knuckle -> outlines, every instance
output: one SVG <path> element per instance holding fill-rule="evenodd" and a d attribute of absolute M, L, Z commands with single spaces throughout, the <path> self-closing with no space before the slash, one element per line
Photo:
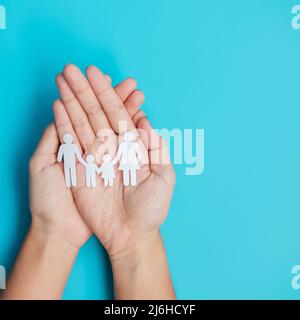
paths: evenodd
<path fill-rule="evenodd" d="M 116 102 L 112 102 L 111 104 L 110 102 L 110 106 L 109 110 L 106 111 L 108 115 L 115 115 L 117 118 L 117 116 L 121 116 L 124 111 L 123 106 L 121 103 Z"/>
<path fill-rule="evenodd" d="M 85 127 L 85 120 L 82 118 L 76 118 L 78 119 L 74 119 L 73 124 L 75 129 L 81 129 Z"/>
<path fill-rule="evenodd" d="M 87 112 L 89 116 L 95 116 L 99 114 L 100 112 L 100 107 L 98 105 L 95 105 L 91 106 L 88 110 L 88 112 Z"/>
<path fill-rule="evenodd" d="M 82 88 L 78 88 L 76 93 L 78 94 L 76 95 L 80 96 L 78 97 L 86 95 L 89 91 L 89 86 L 86 86 Z"/>
<path fill-rule="evenodd" d="M 69 105 L 74 103 L 75 101 L 76 103 L 76 97 L 72 95 L 72 97 L 70 94 L 70 96 L 62 98 L 62 100 L 65 105 Z"/>
<path fill-rule="evenodd" d="M 111 87 L 112 86 L 108 85 L 98 90 L 97 94 L 100 99 L 106 94 L 110 91 Z"/>

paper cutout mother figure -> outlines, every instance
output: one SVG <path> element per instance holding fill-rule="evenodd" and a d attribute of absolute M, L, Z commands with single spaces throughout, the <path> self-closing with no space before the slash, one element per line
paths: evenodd
<path fill-rule="evenodd" d="M 120 162 L 119 170 L 123 171 L 123 182 L 124 186 L 137 186 L 136 170 L 140 169 L 139 162 L 142 158 L 142 154 L 138 144 L 135 140 L 134 142 L 135 136 L 132 132 L 128 132 L 124 134 L 124 141 L 119 146 L 115 160 Z"/>
<path fill-rule="evenodd" d="M 83 159 L 82 158 L 79 149 L 77 145 L 73 143 L 74 140 L 72 135 L 70 134 L 65 134 L 63 137 L 64 144 L 61 144 L 60 148 L 59 148 L 57 160 L 59 162 L 64 161 L 64 171 L 66 184 L 69 189 L 71 186 L 75 187 L 77 186 L 76 165 L 76 156 L 78 160 L 78 161 L 85 166 L 87 165 Z"/>

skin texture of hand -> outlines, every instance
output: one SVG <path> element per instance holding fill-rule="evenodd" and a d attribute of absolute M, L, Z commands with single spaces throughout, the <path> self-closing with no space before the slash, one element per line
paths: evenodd
<path fill-rule="evenodd" d="M 87 241 L 91 234 L 91 229 L 87 226 L 79 212 L 73 197 L 71 190 L 66 188 L 62 164 L 57 164 L 57 153 L 60 143 L 58 133 L 62 129 L 59 125 L 57 130 L 55 124 L 51 124 L 45 131 L 43 136 L 30 162 L 30 202 L 32 217 L 32 224 L 45 231 L 63 239 L 75 248 L 79 248 Z M 125 102 L 126 107 L 129 111 L 136 112 L 143 102 L 143 94 L 136 90 L 136 82 L 132 79 L 127 79 L 117 86 L 115 89 L 120 98 Z M 105 76 L 106 80 L 110 82 L 109 76 Z"/>
<path fill-rule="evenodd" d="M 62 238 L 42 227 L 32 224 L 17 259 L 9 279 L 7 287 L 0 299 L 9 300 L 40 300 L 44 299 L 48 300 L 61 299 L 67 281 L 78 252 L 78 250 Z"/>
<path fill-rule="evenodd" d="M 98 237 L 110 255 L 111 260 L 118 261 L 130 248 L 134 249 L 138 244 L 157 234 L 160 226 L 167 216 L 175 182 L 175 175 L 171 163 L 162 164 L 157 161 L 158 155 L 163 154 L 166 159 L 168 152 L 165 144 L 159 136 L 152 133 L 152 128 L 144 113 L 140 110 L 135 112 L 122 103 L 122 96 L 118 95 L 105 75 L 95 67 L 88 67 L 87 72 L 87 79 L 75 65 L 68 65 L 57 78 L 57 84 L 62 98 L 54 103 L 55 121 L 60 143 L 66 133 L 72 134 L 83 155 L 84 160 L 88 154 L 93 154 L 98 161 L 98 167 L 104 152 L 109 152 L 113 158 L 116 152 L 117 144 L 109 142 L 126 132 L 120 129 L 120 122 L 125 123 L 128 131 L 139 129 L 140 134 L 139 143 L 143 149 L 143 164 L 137 174 L 138 185 L 134 187 L 124 187 L 121 172 L 116 169 L 116 177 L 113 187 L 105 187 L 102 179 L 98 175 L 96 188 L 86 188 L 85 183 L 85 168 L 81 165 L 77 164 L 77 174 L 78 186 L 72 190 L 77 207 L 85 222 Z M 110 133 L 103 143 L 103 129 Z"/>
<path fill-rule="evenodd" d="M 167 214 L 175 181 L 175 176 L 172 166 L 169 162 L 168 151 L 161 138 L 156 134 L 152 135 L 152 128 L 144 114 L 139 108 L 143 102 L 143 94 L 136 89 L 136 83 L 130 78 L 113 89 L 111 85 L 111 80 L 95 67 L 87 68 L 88 81 L 76 66 L 68 65 L 56 79 L 62 99 L 54 103 L 55 124 L 51 124 L 46 130 L 30 163 L 30 201 L 32 216 L 32 224 L 17 260 L 2 299 L 60 299 L 79 249 L 87 240 L 93 232 L 98 236 L 110 255 L 114 277 L 116 299 L 174 299 L 175 295 L 168 267 L 166 255 L 159 229 Z M 57 153 L 65 133 L 72 134 L 84 158 L 91 153 L 101 158 L 103 152 L 112 152 L 114 156 L 118 145 L 113 137 L 123 136 L 118 123 L 125 122 L 129 131 L 137 129 L 140 136 L 138 140 L 143 153 L 143 164 L 138 173 L 138 186 L 124 188 L 121 172 L 117 172 L 117 177 L 113 187 L 105 187 L 101 178 L 97 178 L 97 188 L 86 188 L 85 183 L 85 168 L 77 162 L 78 187 L 71 189 L 66 188 L 62 164 L 57 162 Z M 102 129 L 110 129 L 108 139 L 103 140 Z M 158 158 L 161 154 L 167 163 L 162 165 Z"/>

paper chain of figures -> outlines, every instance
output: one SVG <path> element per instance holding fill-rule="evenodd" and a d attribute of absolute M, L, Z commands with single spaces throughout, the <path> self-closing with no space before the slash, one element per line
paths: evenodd
<path fill-rule="evenodd" d="M 123 184 L 126 186 L 136 186 L 137 182 L 136 171 L 140 168 L 139 164 L 142 158 L 142 154 L 139 148 L 138 143 L 134 141 L 135 137 L 131 131 L 124 134 L 124 141 L 120 144 L 116 155 L 114 159 L 108 154 L 104 154 L 102 163 L 99 168 L 95 163 L 95 159 L 92 154 L 88 154 L 85 161 L 81 155 L 78 147 L 74 142 L 73 135 L 66 133 L 63 138 L 64 143 L 59 148 L 57 159 L 58 162 L 64 162 L 64 171 L 66 184 L 68 188 L 77 186 L 76 159 L 85 167 L 86 173 L 86 187 L 96 187 L 96 174 L 99 174 L 104 181 L 104 186 L 112 186 L 115 178 L 115 164 L 119 161 L 119 168 L 123 173 Z"/>

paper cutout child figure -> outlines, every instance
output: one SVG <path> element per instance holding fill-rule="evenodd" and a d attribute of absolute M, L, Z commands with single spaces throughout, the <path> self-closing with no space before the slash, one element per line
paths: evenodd
<path fill-rule="evenodd" d="M 99 174 L 101 173 L 100 170 L 94 162 L 95 159 L 93 155 L 91 154 L 89 154 L 86 159 L 86 186 L 89 187 L 96 187 L 96 173 Z"/>
<path fill-rule="evenodd" d="M 85 166 L 87 166 L 85 162 L 82 158 L 79 149 L 77 145 L 73 143 L 74 140 L 72 135 L 70 134 L 65 134 L 63 137 L 64 144 L 61 144 L 61 145 L 58 152 L 57 161 L 59 162 L 64 161 L 64 171 L 66 184 L 69 189 L 71 186 L 75 187 L 77 186 L 76 163 L 76 158 L 77 158 L 79 162 Z"/>
<path fill-rule="evenodd" d="M 111 160 L 112 158 L 109 154 L 105 154 L 103 157 L 103 162 L 100 167 L 100 170 L 101 176 L 104 180 L 104 185 L 107 186 L 113 186 L 113 182 L 116 176 L 115 175 L 114 165 L 116 164 L 116 160 Z"/>
<path fill-rule="evenodd" d="M 142 154 L 138 144 L 135 140 L 134 142 L 135 136 L 132 132 L 128 132 L 124 134 L 124 141 L 119 146 L 115 160 L 120 162 L 119 170 L 123 171 L 123 182 L 124 186 L 136 186 L 137 184 L 136 171 L 140 169 L 139 162 L 142 158 Z"/>

